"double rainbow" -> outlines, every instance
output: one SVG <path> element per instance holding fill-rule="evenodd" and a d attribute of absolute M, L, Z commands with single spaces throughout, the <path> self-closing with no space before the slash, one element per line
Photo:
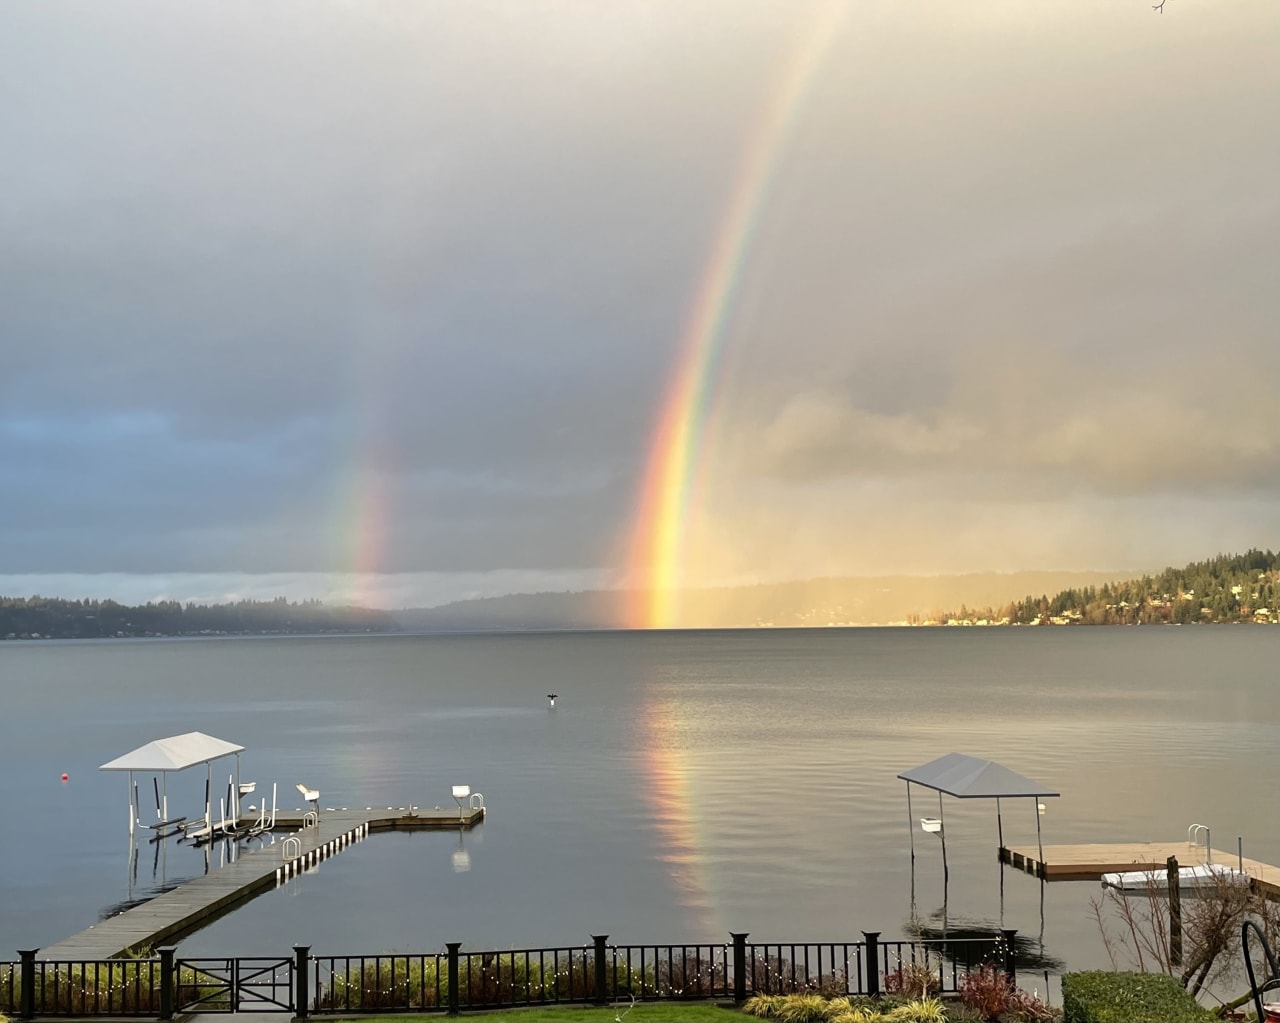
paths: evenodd
<path fill-rule="evenodd" d="M 678 591 L 688 583 L 683 570 L 691 500 L 698 489 L 703 460 L 702 438 L 721 363 L 727 327 L 770 190 L 798 112 L 820 68 L 845 8 L 844 0 L 819 3 L 788 58 L 751 139 L 681 336 L 679 362 L 651 443 L 628 556 L 628 581 L 635 596 L 624 613 L 628 628 L 669 628 L 679 625 Z"/>

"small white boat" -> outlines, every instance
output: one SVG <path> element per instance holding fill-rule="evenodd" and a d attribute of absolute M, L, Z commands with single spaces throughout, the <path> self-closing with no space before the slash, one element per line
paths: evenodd
<path fill-rule="evenodd" d="M 1103 887 L 1114 888 L 1126 893 L 1144 893 L 1154 890 L 1163 891 L 1168 888 L 1168 872 L 1166 868 L 1153 866 L 1150 870 L 1103 874 L 1101 881 Z M 1225 883 L 1249 883 L 1249 876 L 1233 868 L 1220 864 L 1202 864 L 1193 866 L 1179 866 L 1179 889 L 1204 887 Z"/>

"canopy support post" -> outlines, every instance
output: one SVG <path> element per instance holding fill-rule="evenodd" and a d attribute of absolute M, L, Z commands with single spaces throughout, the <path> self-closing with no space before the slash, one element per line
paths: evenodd
<path fill-rule="evenodd" d="M 211 825 L 212 825 L 211 814 L 211 761 L 207 761 L 206 808 L 205 820 L 206 836 L 211 840 L 212 836 Z"/>
<path fill-rule="evenodd" d="M 939 806 L 939 821 L 941 825 L 940 835 L 941 840 L 944 870 L 944 906 L 945 904 L 945 897 L 946 885 L 949 878 L 949 870 L 947 860 L 945 822 L 943 811 L 942 793 L 940 789 L 938 794 Z"/>
<path fill-rule="evenodd" d="M 169 817 L 167 798 L 167 772 L 162 772 L 163 802 L 163 820 L 168 823 Z"/>
<path fill-rule="evenodd" d="M 1039 796 L 1033 797 L 1035 809 L 1037 832 L 1038 860 L 1038 873 L 1041 878 L 1045 878 L 1045 870 L 1043 849 L 1041 831 L 1039 803 Z"/>
<path fill-rule="evenodd" d="M 996 797 L 998 833 L 998 848 L 1003 852 L 1004 846 L 1003 839 L 1001 810 L 1000 797 Z"/>
<path fill-rule="evenodd" d="M 236 788 L 235 788 L 233 808 L 233 827 L 238 827 L 238 822 L 240 811 L 240 760 L 239 753 L 235 753 L 235 759 L 236 767 L 235 776 Z"/>
<path fill-rule="evenodd" d="M 134 802 L 133 773 L 130 769 L 127 773 L 128 796 L 129 808 L 129 833 L 132 839 L 135 831 L 135 813 Z"/>
<path fill-rule="evenodd" d="M 914 846 L 914 819 L 912 811 L 910 786 L 911 782 L 906 780 L 908 813 L 909 833 L 910 857 L 913 866 L 915 861 Z"/>

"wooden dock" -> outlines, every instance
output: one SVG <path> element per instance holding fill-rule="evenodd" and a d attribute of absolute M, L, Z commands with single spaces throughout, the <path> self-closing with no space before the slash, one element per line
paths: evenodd
<path fill-rule="evenodd" d="M 1049 881 L 1099 880 L 1103 874 L 1157 869 L 1164 870 L 1169 856 L 1175 857 L 1180 865 L 1191 866 L 1207 862 L 1205 846 L 1176 842 L 1148 843 L 1050 845 L 1043 846 L 1043 860 L 1036 846 L 999 849 L 999 857 L 1001 861 Z M 1246 857 L 1241 860 L 1236 853 L 1212 849 L 1209 861 L 1238 869 L 1243 865 L 1243 871 L 1252 878 L 1259 889 L 1269 895 L 1280 895 L 1280 868 Z"/>
<path fill-rule="evenodd" d="M 277 813 L 274 845 L 248 850 L 242 848 L 235 860 L 125 912 L 102 921 L 69 938 L 40 950 L 39 959 L 60 961 L 99 960 L 123 955 L 129 949 L 152 947 L 176 941 L 264 891 L 274 889 L 306 869 L 338 853 L 373 832 L 386 830 L 471 829 L 485 817 L 483 808 L 460 812 L 456 808 L 385 808 L 320 811 L 318 825 L 303 828 L 303 811 Z M 282 839 L 297 839 L 296 847 Z"/>

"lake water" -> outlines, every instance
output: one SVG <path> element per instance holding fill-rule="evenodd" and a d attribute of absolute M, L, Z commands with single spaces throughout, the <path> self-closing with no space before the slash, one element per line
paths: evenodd
<path fill-rule="evenodd" d="M 196 729 L 245 745 L 241 774 L 295 807 L 297 781 L 320 789 L 322 806 L 451 805 L 450 785 L 463 782 L 485 795 L 489 819 L 472 833 L 380 833 L 179 943 L 185 954 L 274 955 L 306 942 L 319 954 L 437 950 L 448 940 L 486 948 L 583 943 L 599 932 L 620 943 L 726 940 L 731 929 L 772 941 L 854 940 L 863 929 L 904 937 L 911 917 L 942 917 L 944 890 L 938 841 L 917 829 L 913 907 L 905 787 L 895 775 L 953 750 L 995 760 L 1061 790 L 1042 818 L 1045 842 L 1180 840 L 1194 821 L 1211 826 L 1215 846 L 1280 864 L 1278 628 L 1198 628 L 747 631 L 176 640 L 0 644 L 0 950 L 51 944 L 93 923 L 114 905 L 205 871 L 204 852 L 144 841 L 131 871 L 124 776 L 99 772 L 97 766 L 154 738 Z M 993 805 L 947 798 L 947 922 L 1003 923 L 1043 941 L 1044 952 L 1076 968 L 1107 965 L 1090 906 L 1097 882 L 1047 884 L 1005 868 L 1002 899 Z M 203 813 L 204 772 L 196 769 L 169 779 L 173 812 Z M 1035 843 L 1035 814 L 1028 800 L 1004 803 L 1006 844 Z M 937 798 L 913 788 L 915 816 L 937 814 Z M 224 787 L 233 760 L 215 766 L 215 792 Z"/>

